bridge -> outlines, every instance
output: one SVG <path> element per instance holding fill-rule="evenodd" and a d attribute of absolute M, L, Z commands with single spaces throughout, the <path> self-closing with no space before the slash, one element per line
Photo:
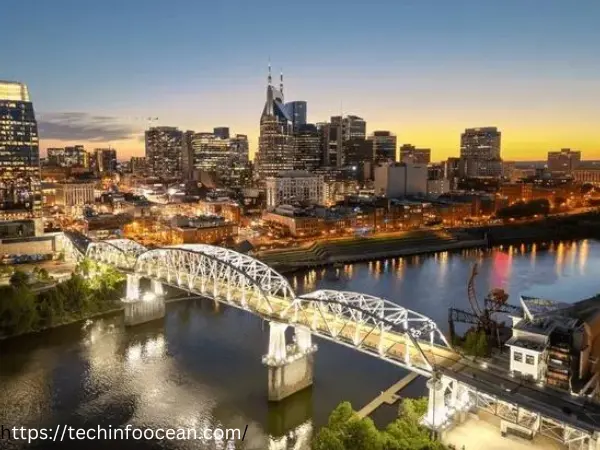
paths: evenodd
<path fill-rule="evenodd" d="M 503 431 L 512 431 L 533 436 L 538 433 L 557 440 L 571 449 L 600 449 L 600 406 L 557 391 L 516 380 L 507 371 L 483 367 L 457 354 L 437 326 L 430 318 L 388 300 L 361 293 L 332 290 L 319 290 L 297 297 L 286 278 L 259 260 L 229 249 L 203 244 L 190 244 L 150 249 L 128 239 L 116 239 L 92 242 L 79 235 L 65 232 L 64 246 L 67 254 L 78 261 L 84 258 L 111 265 L 127 274 L 126 304 L 126 319 L 136 324 L 136 317 L 164 313 L 164 301 L 160 301 L 163 285 L 176 287 L 252 313 L 269 322 L 269 348 L 262 361 L 268 368 L 269 400 L 278 401 L 312 384 L 313 358 L 317 347 L 312 341 L 313 335 L 370 355 L 428 378 L 429 407 L 423 423 L 435 431 L 442 432 L 454 423 L 463 421 L 471 409 L 485 410 L 501 418 Z M 151 279 L 151 292 L 142 294 L 139 283 L 142 278 Z M 291 327 L 295 332 L 291 343 L 286 342 L 286 330 Z"/>

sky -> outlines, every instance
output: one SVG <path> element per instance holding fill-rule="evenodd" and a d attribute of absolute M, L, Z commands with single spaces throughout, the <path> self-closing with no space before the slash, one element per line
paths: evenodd
<path fill-rule="evenodd" d="M 264 105 L 268 60 L 272 63 L 275 80 L 283 68 L 285 100 L 307 100 L 309 122 L 319 122 L 341 113 L 362 116 L 367 122 L 367 131 L 390 130 L 398 136 L 398 142 L 431 148 L 433 161 L 458 155 L 460 134 L 466 127 L 497 126 L 502 132 L 502 157 L 507 160 L 545 159 L 547 151 L 567 147 L 582 150 L 584 159 L 600 159 L 600 0 L 476 0 L 376 0 L 364 1 L 312 0 L 293 1 L 233 0 L 114 0 L 92 1 L 69 0 L 1 2 L 0 22 L 4 42 L 0 46 L 0 79 L 22 81 L 28 85 L 37 116 L 42 148 L 81 143 L 90 149 L 112 145 L 121 159 L 144 154 L 143 130 L 150 125 L 177 126 L 184 130 L 209 131 L 216 126 L 229 126 L 232 132 L 249 135 L 251 155 L 256 151 L 260 114 Z"/>

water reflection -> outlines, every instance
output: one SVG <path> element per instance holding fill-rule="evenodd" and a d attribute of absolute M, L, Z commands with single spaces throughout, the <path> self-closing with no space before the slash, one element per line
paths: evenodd
<path fill-rule="evenodd" d="M 267 337 L 258 318 L 225 305 L 216 310 L 213 301 L 189 301 L 169 304 L 165 320 L 126 330 L 120 316 L 62 328 L 35 336 L 0 343 L 0 423 L 23 426 L 68 423 L 74 426 L 127 425 L 150 427 L 210 427 L 249 428 L 243 449 L 306 449 L 313 431 L 325 422 L 330 411 L 342 400 L 350 400 L 358 408 L 403 376 L 403 370 L 333 343 L 320 341 L 315 364 L 315 386 L 279 405 L 269 405 L 266 400 L 267 374 L 259 359 L 267 348 Z M 478 261 L 477 293 L 481 299 L 493 286 L 507 289 L 510 303 L 517 303 L 520 293 L 572 302 L 590 296 L 598 290 L 597 275 L 600 264 L 600 244 L 594 240 L 576 243 L 518 246 L 486 251 L 476 250 L 387 259 L 370 263 L 348 264 L 334 270 L 340 277 L 329 276 L 331 270 L 322 268 L 294 274 L 290 278 L 298 293 L 327 288 L 364 292 L 386 298 L 429 316 L 445 330 L 448 306 L 469 308 L 466 291 L 472 264 Z M 232 442 L 215 445 L 181 441 L 176 444 L 166 442 L 156 443 L 156 448 L 234 448 Z M 394 416 L 395 407 L 377 416 L 384 422 Z M 425 385 L 416 383 L 409 395 L 421 395 Z"/>

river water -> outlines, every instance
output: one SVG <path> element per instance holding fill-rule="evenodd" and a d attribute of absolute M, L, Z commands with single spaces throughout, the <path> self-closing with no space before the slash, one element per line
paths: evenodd
<path fill-rule="evenodd" d="M 315 360 L 314 387 L 279 404 L 266 402 L 267 372 L 260 359 L 267 349 L 268 326 L 251 314 L 204 300 L 185 300 L 168 304 L 165 320 L 125 330 L 120 316 L 98 319 L 85 326 L 78 324 L 0 343 L 0 425 L 51 428 L 61 423 L 84 428 L 125 426 L 163 428 L 218 426 L 243 429 L 249 425 L 243 445 L 230 442 L 172 441 L 136 442 L 132 441 L 51 443 L 38 441 L 32 448 L 84 448 L 88 449 L 129 448 L 183 449 L 187 448 L 305 449 L 312 430 L 324 424 L 330 411 L 342 400 L 350 400 L 358 409 L 405 374 L 404 370 L 347 348 L 320 340 Z M 500 248 L 483 252 L 478 250 L 401 258 L 349 265 L 339 269 L 321 269 L 290 275 L 291 284 L 299 293 L 325 288 L 363 292 L 386 298 L 432 317 L 445 332 L 448 306 L 467 308 L 466 285 L 473 263 L 478 261 L 480 273 L 476 281 L 480 299 L 492 287 L 503 287 L 510 295 L 510 302 L 517 304 L 519 293 L 571 302 L 594 295 L 600 290 L 600 243 L 594 240 L 568 243 Z M 377 423 L 384 424 L 394 416 L 398 406 L 383 406 L 372 415 Z M 402 392 L 408 397 L 425 394 L 424 379 L 418 379 Z M 21 442 L 2 440 L 0 448 L 23 448 Z"/>

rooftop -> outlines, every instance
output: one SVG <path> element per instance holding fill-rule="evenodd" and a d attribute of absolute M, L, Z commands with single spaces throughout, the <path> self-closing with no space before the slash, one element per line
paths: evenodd
<path fill-rule="evenodd" d="M 518 338 L 513 336 L 506 342 L 505 346 L 510 346 L 522 348 L 539 352 L 543 352 L 547 345 L 533 341 Z"/>
<path fill-rule="evenodd" d="M 0 100 L 21 101 L 26 102 L 30 101 L 29 95 L 27 87 L 24 83 L 9 81 L 0 80 Z"/>

